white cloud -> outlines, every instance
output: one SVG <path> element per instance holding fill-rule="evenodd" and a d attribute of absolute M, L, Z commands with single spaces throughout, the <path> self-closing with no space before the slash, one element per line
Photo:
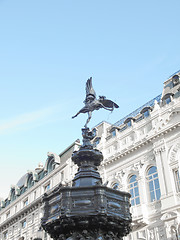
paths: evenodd
<path fill-rule="evenodd" d="M 31 123 L 36 122 L 40 120 L 42 120 L 53 114 L 56 110 L 58 108 L 54 107 L 50 107 L 48 108 L 47 108 L 35 111 L 29 113 L 25 113 L 8 120 L 4 121 L 4 123 L 0 123 L 0 133 L 3 133 L 10 130 L 17 130 L 17 128 L 18 128 L 23 125 L 23 126 Z"/>

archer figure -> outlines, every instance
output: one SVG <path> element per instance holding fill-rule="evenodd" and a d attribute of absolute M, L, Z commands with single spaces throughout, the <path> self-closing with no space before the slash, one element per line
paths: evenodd
<path fill-rule="evenodd" d="M 110 100 L 106 99 L 106 97 L 104 96 L 99 96 L 99 99 L 96 98 L 96 94 L 92 86 L 92 76 L 91 78 L 87 80 L 86 85 L 86 97 L 85 102 L 84 100 L 85 105 L 77 114 L 72 117 L 73 118 L 77 117 L 80 113 L 88 113 L 88 118 L 84 127 L 87 128 L 87 124 L 88 124 L 92 116 L 92 112 L 95 110 L 100 110 L 98 109 L 103 108 L 107 110 L 112 111 L 115 109 L 113 108 L 119 108 L 119 106 L 117 104 Z"/>

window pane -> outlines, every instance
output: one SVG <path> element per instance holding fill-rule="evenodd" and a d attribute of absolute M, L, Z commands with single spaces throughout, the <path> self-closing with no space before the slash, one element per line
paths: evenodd
<path fill-rule="evenodd" d="M 157 172 L 156 174 L 153 174 L 153 178 L 157 178 L 158 176 Z"/>
<path fill-rule="evenodd" d="M 134 194 L 133 189 L 130 189 L 131 198 L 135 197 L 134 196 Z"/>
<path fill-rule="evenodd" d="M 150 192 L 151 200 L 151 202 L 155 200 L 155 196 L 154 192 Z"/>
<path fill-rule="evenodd" d="M 139 196 L 139 192 L 137 186 L 134 190 L 135 192 L 135 196 Z"/>
<path fill-rule="evenodd" d="M 156 199 L 159 200 L 161 196 L 160 189 L 156 190 Z"/>
<path fill-rule="evenodd" d="M 148 117 L 149 115 L 149 110 L 148 110 L 144 112 L 144 117 Z"/>
<path fill-rule="evenodd" d="M 155 189 L 159 189 L 160 188 L 159 183 L 159 182 L 158 178 L 154 180 L 155 185 Z"/>
<path fill-rule="evenodd" d="M 134 174 L 130 179 L 129 183 L 130 182 L 131 183 L 136 181 L 136 176 Z"/>
<path fill-rule="evenodd" d="M 148 176 L 149 175 L 153 173 L 157 172 L 157 168 L 154 166 L 150 168 L 148 172 Z"/>
<path fill-rule="evenodd" d="M 152 176 L 149 176 L 149 180 L 153 179 L 152 178 Z"/>
<path fill-rule="evenodd" d="M 131 205 L 134 206 L 135 204 L 134 198 L 132 201 L 131 199 Z"/>
<path fill-rule="evenodd" d="M 172 101 L 171 100 L 169 96 L 168 98 L 166 98 L 165 102 L 166 100 L 166 104 L 168 104 Z"/>
<path fill-rule="evenodd" d="M 140 198 L 139 197 L 135 199 L 136 205 L 140 204 Z"/>
<path fill-rule="evenodd" d="M 153 181 L 149 182 L 149 187 L 150 191 L 153 191 L 154 187 L 153 185 Z"/>

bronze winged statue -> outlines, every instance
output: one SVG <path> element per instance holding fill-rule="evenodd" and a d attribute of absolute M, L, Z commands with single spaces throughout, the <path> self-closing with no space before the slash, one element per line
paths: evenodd
<path fill-rule="evenodd" d="M 92 86 L 92 77 L 88 79 L 86 83 L 86 98 L 84 101 L 85 105 L 77 114 L 72 117 L 73 118 L 77 117 L 80 113 L 88 113 L 88 118 L 84 127 L 87 128 L 87 124 L 88 124 L 92 116 L 92 112 L 95 110 L 100 110 L 98 109 L 103 108 L 107 110 L 112 111 L 115 109 L 113 108 L 119 108 L 119 106 L 117 104 L 110 100 L 106 99 L 106 97 L 104 96 L 99 96 L 99 99 L 96 98 L 96 94 Z"/>

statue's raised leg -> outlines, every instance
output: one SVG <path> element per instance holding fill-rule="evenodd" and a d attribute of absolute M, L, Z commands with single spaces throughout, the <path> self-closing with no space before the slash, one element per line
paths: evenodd
<path fill-rule="evenodd" d="M 88 112 L 88 118 L 85 125 L 83 126 L 86 128 L 87 128 L 87 124 L 88 124 L 92 116 L 92 112 L 90 112 L 92 111 Z"/>

